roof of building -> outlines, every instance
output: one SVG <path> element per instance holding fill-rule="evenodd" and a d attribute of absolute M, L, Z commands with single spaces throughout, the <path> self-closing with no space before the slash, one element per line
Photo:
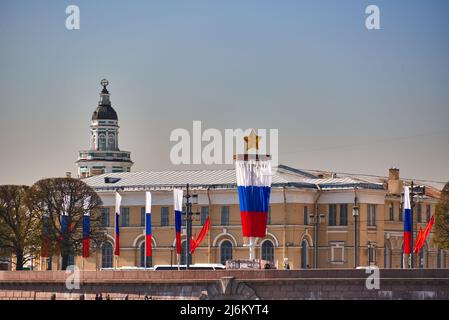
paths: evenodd
<path fill-rule="evenodd" d="M 105 105 L 101 104 L 103 105 L 99 105 L 93 113 L 92 116 L 92 120 L 118 120 L 118 117 L 116 112 L 112 107 L 111 105 Z"/>
<path fill-rule="evenodd" d="M 136 172 L 114 173 L 108 173 L 83 179 L 83 181 L 98 191 L 104 190 L 114 190 L 118 188 L 133 189 L 141 189 L 145 188 L 158 189 L 163 189 L 184 186 L 188 183 L 193 189 L 221 188 L 227 189 L 236 187 L 236 178 L 235 169 L 231 169 L 188 170 Z M 274 172 L 272 180 L 272 187 L 285 187 L 327 190 L 338 189 L 358 188 L 384 190 L 383 183 L 370 181 L 358 178 L 350 177 L 319 177 L 309 172 L 281 165 Z"/>

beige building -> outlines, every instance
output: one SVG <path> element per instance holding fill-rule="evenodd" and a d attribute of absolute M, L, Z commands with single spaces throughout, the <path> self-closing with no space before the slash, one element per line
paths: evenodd
<path fill-rule="evenodd" d="M 383 268 L 403 268 L 402 246 L 403 242 L 403 212 L 401 203 L 403 184 L 409 185 L 409 181 L 399 180 L 399 169 L 390 169 L 388 178 L 383 178 L 300 170 L 280 165 L 273 177 L 267 232 L 267 237 L 257 242 L 257 258 L 275 261 L 279 269 L 283 267 L 284 259 L 288 259 L 291 268 L 352 268 L 355 264 L 354 258 L 355 246 L 358 257 L 357 266 L 376 265 Z M 109 241 L 83 262 L 81 257 L 76 257 L 76 264 L 87 270 L 114 267 L 114 193 L 118 189 L 123 198 L 120 219 L 120 257 L 118 263 L 121 267 L 144 266 L 144 231 L 145 191 L 152 191 L 152 214 L 153 250 L 152 265 L 163 264 L 177 264 L 173 204 L 173 188 L 185 187 L 188 182 L 191 186 L 191 194 L 198 194 L 198 205 L 193 205 L 193 211 L 197 212 L 192 233 L 198 233 L 207 216 L 211 217 L 211 227 L 206 237 L 193 255 L 193 263 L 223 263 L 229 259 L 248 259 L 249 249 L 245 247 L 241 231 L 240 216 L 234 170 L 215 170 L 112 173 L 88 178 L 83 180 L 97 191 L 103 201 L 103 220 Z M 429 218 L 433 215 L 439 196 L 438 188 L 415 181 L 422 194 L 414 197 L 414 229 L 416 234 L 420 226 L 424 229 Z M 430 234 L 421 252 L 415 259 L 415 268 L 444 268 L 449 266 L 447 252 L 439 249 L 432 243 L 433 232 Z M 357 227 L 355 231 L 354 207 L 358 207 Z M 183 227 L 183 241 L 185 241 L 185 227 Z M 182 255 L 181 265 L 186 261 Z"/>

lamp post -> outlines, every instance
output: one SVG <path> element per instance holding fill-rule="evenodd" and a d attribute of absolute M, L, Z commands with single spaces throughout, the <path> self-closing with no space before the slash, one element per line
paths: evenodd
<path fill-rule="evenodd" d="M 357 195 L 355 195 L 353 208 L 354 226 L 354 268 L 357 268 L 358 264 L 358 231 L 357 233 L 358 219 L 359 213 L 358 200 Z"/>
<path fill-rule="evenodd" d="M 198 194 L 190 195 L 189 190 L 189 184 L 187 184 L 186 189 L 186 195 L 184 196 L 186 199 L 186 213 L 185 211 L 186 219 L 186 254 L 186 270 L 190 269 L 190 265 L 192 264 L 192 256 L 190 250 L 191 250 L 190 245 L 190 241 L 192 237 L 192 215 L 196 214 L 200 214 L 196 212 L 194 214 L 192 211 L 192 204 L 197 204 L 198 202 Z M 190 201 L 190 198 L 192 198 L 192 201 Z"/>

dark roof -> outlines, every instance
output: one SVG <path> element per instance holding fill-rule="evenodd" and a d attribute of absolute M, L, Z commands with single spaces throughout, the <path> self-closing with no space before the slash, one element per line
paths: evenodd
<path fill-rule="evenodd" d="M 112 105 L 99 105 L 92 115 L 92 120 L 104 120 L 102 119 L 111 120 L 118 120 L 117 114 L 115 110 L 110 106 Z"/>

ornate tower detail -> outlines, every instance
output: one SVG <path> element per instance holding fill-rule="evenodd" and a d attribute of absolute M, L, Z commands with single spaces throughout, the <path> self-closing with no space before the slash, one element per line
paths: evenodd
<path fill-rule="evenodd" d="M 130 157 L 130 152 L 120 150 L 118 144 L 118 119 L 116 111 L 111 107 L 110 94 L 106 87 L 110 83 L 105 79 L 100 81 L 103 88 L 100 94 L 100 100 L 97 107 L 92 116 L 91 121 L 91 126 L 90 149 L 79 151 L 79 155 L 77 163 L 78 169 L 78 178 L 84 178 L 105 173 L 118 172 L 129 172 L 133 164 Z"/>

